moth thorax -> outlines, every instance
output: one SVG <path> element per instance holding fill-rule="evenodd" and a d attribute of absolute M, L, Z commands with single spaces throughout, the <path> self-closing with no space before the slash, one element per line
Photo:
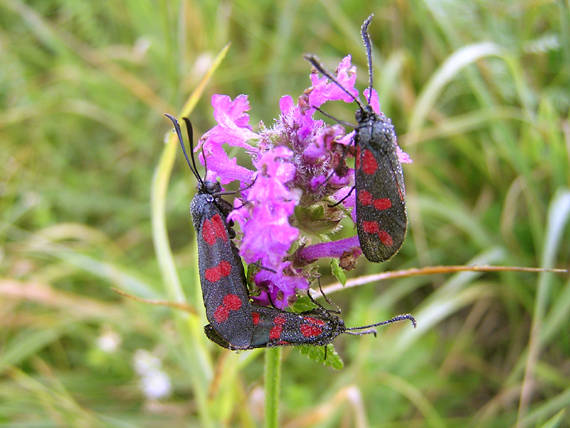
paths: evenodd
<path fill-rule="evenodd" d="M 207 211 L 209 206 L 214 202 L 214 198 L 212 195 L 205 193 L 199 193 L 194 196 L 191 202 L 190 207 L 190 211 L 193 218 L 194 222 L 196 222 L 204 216 Z"/>
<path fill-rule="evenodd" d="M 221 192 L 221 186 L 219 182 L 215 181 L 204 181 L 198 188 L 198 193 L 202 193 L 215 194 Z"/>

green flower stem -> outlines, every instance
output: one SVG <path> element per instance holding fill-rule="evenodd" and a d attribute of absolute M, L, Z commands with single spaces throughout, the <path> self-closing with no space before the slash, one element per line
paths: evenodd
<path fill-rule="evenodd" d="M 278 428 L 278 413 L 280 393 L 281 377 L 281 363 L 282 349 L 279 347 L 272 347 L 265 350 L 265 428 Z"/>

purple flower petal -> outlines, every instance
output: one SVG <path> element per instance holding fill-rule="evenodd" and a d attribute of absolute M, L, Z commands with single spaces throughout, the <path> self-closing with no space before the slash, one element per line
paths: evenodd
<path fill-rule="evenodd" d="M 336 140 L 337 143 L 346 146 L 348 146 L 353 144 L 353 140 L 355 135 L 355 131 L 352 131 L 341 138 Z"/>
<path fill-rule="evenodd" d="M 230 128 L 235 127 L 250 129 L 249 124 L 249 115 L 244 112 L 249 111 L 250 107 L 247 95 L 242 94 L 237 96 L 233 101 L 228 95 L 214 94 L 212 97 L 211 102 L 214 109 L 214 117 L 217 123 L 221 126 Z"/>
<path fill-rule="evenodd" d="M 380 108 L 379 99 L 378 93 L 377 93 L 375 89 L 372 89 L 372 95 L 370 99 L 370 104 L 373 110 L 376 114 L 384 116 Z M 369 92 L 369 88 L 366 88 L 363 92 L 365 99 L 368 100 Z"/>
<path fill-rule="evenodd" d="M 288 224 L 287 215 L 274 214 L 268 207 L 257 207 L 251 215 L 251 218 L 242 228 L 244 235 L 240 249 L 240 253 L 247 263 L 255 263 L 260 262 L 263 267 L 273 268 L 280 263 L 282 259 L 287 253 L 293 241 L 297 239 L 299 234 L 298 230 Z"/>
<path fill-rule="evenodd" d="M 285 271 L 291 270 L 291 262 L 285 262 L 280 265 L 275 273 L 266 270 L 262 270 L 256 274 L 254 280 L 256 284 L 261 290 L 261 294 L 253 299 L 264 304 L 272 304 L 276 307 L 282 309 L 288 306 L 295 298 L 297 289 L 309 289 L 309 284 L 307 279 L 301 276 L 293 276 L 287 275 Z"/>
<path fill-rule="evenodd" d="M 309 96 L 309 105 L 312 107 L 319 107 L 327 101 L 342 100 L 349 103 L 355 100 L 336 84 L 330 81 L 325 76 L 321 77 L 315 72 L 311 74 L 312 87 Z M 356 67 L 351 65 L 351 56 L 347 55 L 338 66 L 335 78 L 349 93 L 353 94 L 355 98 L 358 97 L 358 91 L 355 87 L 356 77 Z"/>
<path fill-rule="evenodd" d="M 327 177 L 323 175 L 319 176 L 316 176 L 311 179 L 310 183 L 310 187 L 312 191 L 317 191 L 326 181 Z"/>
<path fill-rule="evenodd" d="M 398 146 L 396 146 L 396 150 L 398 158 L 401 163 L 413 163 L 413 161 L 409 155 L 406 152 L 402 151 L 400 147 Z"/>
<path fill-rule="evenodd" d="M 294 178 L 295 171 L 295 167 L 289 160 L 292 156 L 292 151 L 286 147 L 282 146 L 278 146 L 262 155 L 259 160 L 254 161 L 254 165 L 258 170 L 262 170 L 264 176 L 271 177 L 276 180 L 281 184 L 286 183 Z"/>
<path fill-rule="evenodd" d="M 330 242 L 316 244 L 304 247 L 296 254 L 301 260 L 312 261 L 322 258 L 340 258 L 344 253 L 353 251 L 356 249 L 360 250 L 360 244 L 357 236 Z"/>
<path fill-rule="evenodd" d="M 291 111 L 295 106 L 295 105 L 291 96 L 287 95 L 284 96 L 279 100 L 280 110 L 282 115 L 286 115 L 290 113 Z"/>
<path fill-rule="evenodd" d="M 212 144 L 206 144 L 199 156 L 200 163 L 207 165 L 207 172 L 206 179 L 212 181 L 219 179 L 222 184 L 226 184 L 236 180 L 240 181 L 242 183 L 250 183 L 252 179 L 253 171 L 236 164 L 238 163 L 235 157 L 230 159 L 224 149 L 220 146 Z M 206 162 L 204 162 L 204 156 L 206 156 Z"/>
<path fill-rule="evenodd" d="M 227 145 L 241 147 L 251 152 L 255 153 L 259 150 L 246 142 L 253 140 L 257 140 L 261 137 L 251 130 L 249 124 L 249 115 L 245 113 L 249 108 L 249 103 L 246 95 L 239 95 L 233 102 L 229 96 L 224 95 L 214 94 L 212 97 L 212 104 L 214 108 L 214 116 L 218 124 L 203 135 L 195 149 L 196 152 L 203 146 L 229 144 Z"/>

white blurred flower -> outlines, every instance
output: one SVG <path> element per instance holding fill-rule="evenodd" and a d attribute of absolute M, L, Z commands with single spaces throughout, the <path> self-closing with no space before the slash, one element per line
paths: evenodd
<path fill-rule="evenodd" d="M 142 389 L 147 398 L 152 399 L 159 399 L 168 396 L 171 392 L 171 383 L 168 375 L 160 370 L 153 370 L 142 376 L 140 383 Z"/>
<path fill-rule="evenodd" d="M 135 353 L 133 360 L 135 371 L 140 375 L 140 386 L 144 394 L 148 399 L 155 400 L 168 396 L 171 392 L 171 384 L 169 376 L 161 369 L 162 365 L 161 359 L 145 349 L 138 349 Z"/>
<path fill-rule="evenodd" d="M 192 70 L 192 74 L 196 76 L 201 76 L 207 72 L 211 67 L 213 63 L 214 59 L 213 55 L 208 52 L 204 52 L 197 57 L 194 63 L 194 66 Z"/>
<path fill-rule="evenodd" d="M 146 375 L 148 372 L 162 369 L 161 368 L 161 360 L 150 352 L 146 350 L 142 349 L 138 349 L 135 353 L 133 361 L 135 370 L 140 376 Z"/>
<path fill-rule="evenodd" d="M 138 60 L 142 60 L 148 51 L 152 44 L 150 39 L 146 37 L 139 37 L 136 41 L 133 47 L 133 51 L 135 55 Z"/>
<path fill-rule="evenodd" d="M 253 389 L 249 395 L 248 399 L 248 403 L 251 413 L 257 421 L 262 421 L 264 417 L 265 401 L 265 392 L 263 388 L 258 386 Z"/>
<path fill-rule="evenodd" d="M 112 330 L 105 330 L 97 339 L 97 346 L 103 351 L 107 353 L 112 353 L 116 351 L 121 342 L 121 338 L 119 334 Z"/>

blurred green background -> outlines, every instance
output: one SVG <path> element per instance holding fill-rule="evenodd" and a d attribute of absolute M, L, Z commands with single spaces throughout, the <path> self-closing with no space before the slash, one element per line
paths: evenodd
<path fill-rule="evenodd" d="M 191 116 L 198 136 L 214 125 L 209 97 L 214 93 L 250 95 L 252 124 L 273 122 L 281 94 L 296 97 L 309 85 L 309 67 L 301 54 L 314 52 L 331 68 L 349 52 L 358 66 L 360 88 L 366 87 L 365 58 L 359 35 L 360 23 L 372 12 L 376 14 L 369 30 L 374 44 L 375 83 L 383 109 L 394 121 L 402 148 L 415 160 L 404 168 L 408 191 L 409 232 L 402 251 L 387 264 L 360 262 L 349 278 L 382 271 L 443 264 L 487 263 L 518 266 L 569 267 L 570 253 L 569 211 L 570 81 L 569 6 L 565 1 L 318 1 L 152 1 L 0 0 L 0 165 L 0 425 L 30 427 L 69 426 L 256 426 L 263 422 L 263 351 L 230 353 L 207 341 L 201 330 L 205 318 L 123 299 L 111 291 L 112 286 L 148 299 L 184 299 L 201 311 L 194 237 L 187 208 L 196 185 L 174 143 L 164 144 L 170 125 L 161 113 L 178 114 L 228 41 L 232 45 L 204 89 Z M 361 325 L 404 312 L 414 313 L 420 326 L 414 331 L 406 324 L 384 328 L 378 338 L 342 336 L 335 341 L 346 367 L 339 372 L 315 363 L 291 347 L 284 350 L 280 420 L 285 427 L 333 426 L 569 426 L 570 384 L 570 284 L 567 277 L 518 273 L 470 274 L 423 276 L 373 283 L 333 294 L 348 325 Z M 352 121 L 353 106 L 330 106 L 335 115 Z"/>

